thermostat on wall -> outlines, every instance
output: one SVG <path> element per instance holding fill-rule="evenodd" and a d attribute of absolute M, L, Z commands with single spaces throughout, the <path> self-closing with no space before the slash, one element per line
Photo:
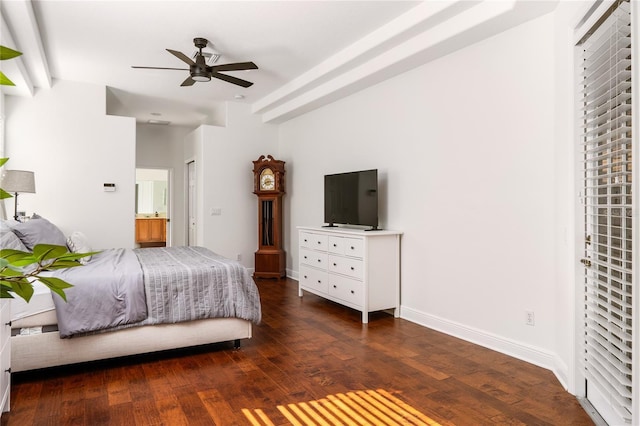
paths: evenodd
<path fill-rule="evenodd" d="M 113 192 L 116 190 L 116 186 L 115 183 L 104 183 L 104 191 L 107 192 Z"/>

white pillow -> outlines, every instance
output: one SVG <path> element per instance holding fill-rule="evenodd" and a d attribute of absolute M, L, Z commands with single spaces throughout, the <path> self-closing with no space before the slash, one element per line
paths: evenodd
<path fill-rule="evenodd" d="M 67 237 L 67 245 L 69 249 L 72 253 L 87 253 L 93 251 L 88 241 L 88 239 L 81 231 L 76 231 Z M 81 264 L 86 264 L 90 261 L 92 256 L 86 256 L 79 260 Z"/>

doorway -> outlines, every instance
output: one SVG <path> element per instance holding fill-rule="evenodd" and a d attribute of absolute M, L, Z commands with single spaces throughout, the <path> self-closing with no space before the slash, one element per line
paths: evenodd
<path fill-rule="evenodd" d="M 170 178 L 170 170 L 159 168 L 136 168 L 135 208 L 136 226 L 136 242 L 140 247 L 167 246 L 171 245 L 170 195 L 171 191 Z"/>

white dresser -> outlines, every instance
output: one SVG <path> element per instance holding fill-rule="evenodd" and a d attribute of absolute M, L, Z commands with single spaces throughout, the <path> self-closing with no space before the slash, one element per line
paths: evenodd
<path fill-rule="evenodd" d="M 0 391 L 2 412 L 9 411 L 10 405 L 10 378 L 11 350 L 11 341 L 10 337 L 11 333 L 11 328 L 10 324 L 11 316 L 11 299 L 0 299 L 0 318 L 1 322 L 0 327 Z"/>
<path fill-rule="evenodd" d="M 400 240 L 401 232 L 383 230 L 371 231 L 343 228 L 299 227 L 299 296 L 303 297 L 303 291 L 307 291 L 362 312 L 362 323 L 368 323 L 368 312 L 390 309 L 394 309 L 395 318 L 399 316 L 400 300 Z"/>

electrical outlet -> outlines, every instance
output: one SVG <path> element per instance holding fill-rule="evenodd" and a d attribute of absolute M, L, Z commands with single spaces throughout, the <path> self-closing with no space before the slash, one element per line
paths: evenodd
<path fill-rule="evenodd" d="M 236 257 L 237 261 L 241 261 L 242 259 L 242 258 L 241 254 L 237 254 Z"/>
<path fill-rule="evenodd" d="M 533 311 L 525 311 L 525 321 L 526 325 L 533 326 L 535 325 L 535 316 Z"/>

